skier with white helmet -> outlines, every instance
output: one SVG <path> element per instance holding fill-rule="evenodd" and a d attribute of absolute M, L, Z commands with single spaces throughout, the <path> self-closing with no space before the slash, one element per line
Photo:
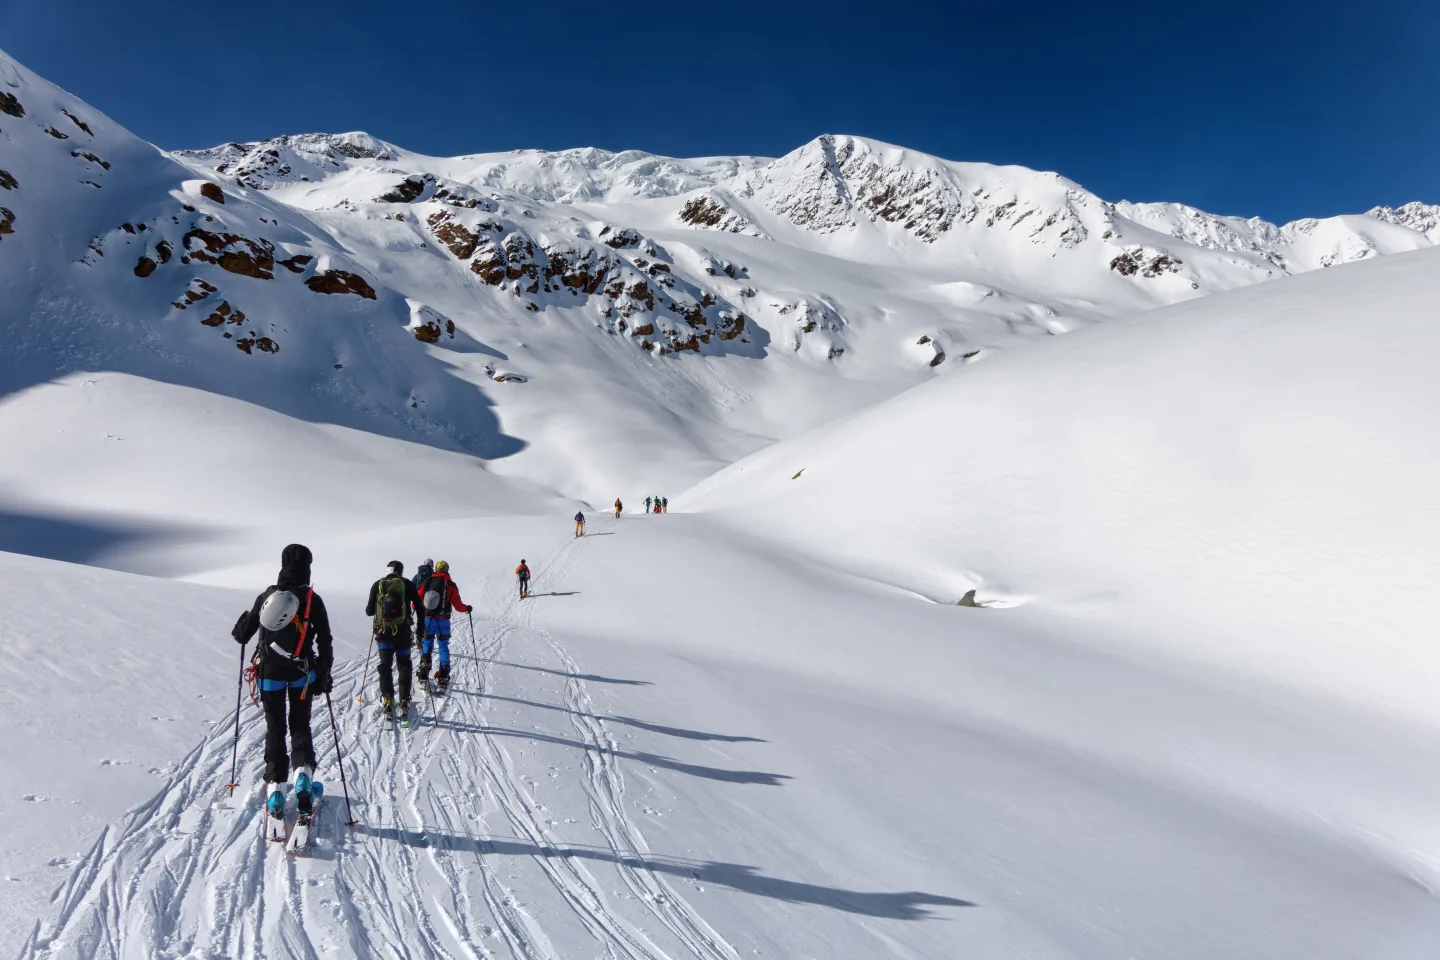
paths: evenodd
<path fill-rule="evenodd" d="M 310 727 L 312 697 L 330 693 L 333 658 L 332 636 L 325 604 L 310 586 L 312 552 L 301 544 L 289 544 L 282 552 L 282 566 L 275 584 L 257 596 L 252 609 L 241 615 L 232 632 L 233 639 L 244 645 L 259 630 L 259 648 L 253 661 L 267 726 L 264 775 L 269 815 L 284 822 L 284 787 L 293 769 L 297 810 L 308 817 L 313 805 L 312 782 L 316 757 Z M 287 728 L 290 742 L 289 756 L 286 751 Z"/>

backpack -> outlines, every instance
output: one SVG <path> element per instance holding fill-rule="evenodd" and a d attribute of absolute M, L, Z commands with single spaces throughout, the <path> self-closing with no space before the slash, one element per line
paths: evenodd
<path fill-rule="evenodd" d="M 448 616 L 450 612 L 450 607 L 448 595 L 448 577 L 441 574 L 433 574 L 425 583 L 422 595 L 422 604 L 428 616 Z"/>
<path fill-rule="evenodd" d="M 381 579 L 377 585 L 377 601 L 374 625 L 377 631 L 383 631 L 393 635 L 398 633 L 402 626 L 408 626 L 409 617 L 406 607 L 406 582 L 402 577 L 392 576 Z"/>

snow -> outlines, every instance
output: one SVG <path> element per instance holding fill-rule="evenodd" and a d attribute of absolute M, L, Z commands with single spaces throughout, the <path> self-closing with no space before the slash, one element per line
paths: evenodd
<path fill-rule="evenodd" d="M 943 160 L 860 137 L 824 136 L 783 158 L 669 158 L 585 149 L 432 159 L 362 133 L 310 134 L 166 155 L 0 53 L 0 84 L 25 110 L 0 119 L 13 232 L 0 235 L 0 286 L 10 304 L 0 376 L 0 563 L 7 580 L 0 807 L 0 943 L 22 957 L 701 957 L 1374 958 L 1432 956 L 1440 945 L 1436 660 L 1429 644 L 1437 523 L 1434 209 L 1424 204 L 1280 226 L 1168 204 L 1108 203 L 1055 173 Z M 313 722 L 326 792 L 313 857 L 295 860 L 259 839 L 262 717 L 241 706 L 238 790 L 229 793 L 237 651 L 227 632 L 294 540 L 308 544 L 337 635 L 336 725 L 322 708 Z M 447 559 L 475 618 L 456 619 L 454 686 L 407 730 L 380 730 L 364 596 L 388 560 Z M 521 602 L 511 572 L 524 556 L 537 577 Z M 675 508 L 663 517 L 638 513 L 657 491 Z M 348 829 L 337 736 L 356 825 Z"/>

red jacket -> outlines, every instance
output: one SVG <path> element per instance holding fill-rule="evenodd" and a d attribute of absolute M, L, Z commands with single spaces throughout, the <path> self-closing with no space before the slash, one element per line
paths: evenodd
<path fill-rule="evenodd" d="M 430 579 L 441 578 L 447 582 L 447 599 L 451 607 L 456 611 L 464 613 L 470 613 L 472 608 L 464 603 L 461 598 L 456 585 L 447 573 L 434 573 Z M 448 613 L 429 613 L 428 611 L 424 614 L 428 617 L 448 618 Z M 429 581 L 428 579 L 425 585 L 422 585 L 421 592 L 422 598 Z"/>

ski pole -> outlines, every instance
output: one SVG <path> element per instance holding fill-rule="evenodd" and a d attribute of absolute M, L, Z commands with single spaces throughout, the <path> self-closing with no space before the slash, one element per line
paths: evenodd
<path fill-rule="evenodd" d="M 360 686 L 360 695 L 356 697 L 356 702 L 363 704 L 365 702 L 364 693 L 368 676 L 368 669 L 370 661 L 374 648 L 377 634 L 373 630 L 369 650 L 367 650 L 367 657 L 362 675 L 362 682 Z"/>
<path fill-rule="evenodd" d="M 240 715 L 244 685 L 245 657 L 248 642 L 242 645 L 240 659 L 239 676 L 237 682 L 237 702 L 235 714 L 235 726 L 234 741 L 232 749 L 232 774 L 228 788 L 233 796 L 233 791 L 238 785 L 236 781 L 238 772 L 238 748 L 240 725 Z"/>
<path fill-rule="evenodd" d="M 346 803 L 348 820 L 346 825 L 353 828 L 358 822 L 353 816 L 348 790 L 348 784 L 346 780 L 341 749 L 338 735 L 338 731 L 330 695 L 328 690 L 326 694 L 327 708 L 331 722 L 337 758 L 342 784 L 342 790 L 344 794 Z"/>

